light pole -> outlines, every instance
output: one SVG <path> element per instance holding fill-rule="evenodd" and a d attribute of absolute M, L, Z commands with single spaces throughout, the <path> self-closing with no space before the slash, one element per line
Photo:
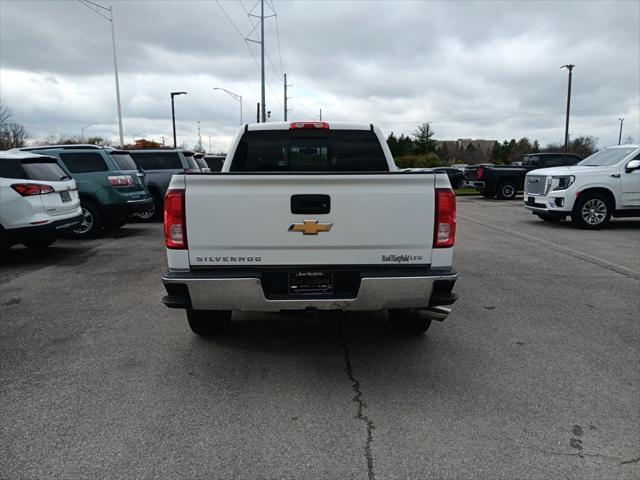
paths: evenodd
<path fill-rule="evenodd" d="M 568 139 L 569 122 L 570 104 L 571 95 L 572 75 L 572 70 L 576 66 L 572 64 L 568 64 L 560 67 L 560 69 L 567 68 L 569 72 L 568 79 L 567 107 L 566 112 L 565 137 L 565 144 L 564 148 L 565 152 L 568 152 L 568 146 L 569 148 Z"/>
<path fill-rule="evenodd" d="M 117 65 L 116 46 L 115 36 L 114 21 L 112 6 L 107 8 L 91 0 L 78 0 L 84 5 L 111 23 L 111 27 L 113 52 L 114 68 L 118 117 L 119 129 L 119 144 L 121 147 L 124 143 L 123 128 L 121 107 L 119 83 L 118 69 Z"/>
<path fill-rule="evenodd" d="M 90 122 L 92 123 L 88 123 L 88 124 L 81 127 L 81 143 L 84 143 L 84 131 L 85 129 L 91 127 L 89 126 L 97 125 L 97 122 Z"/>
<path fill-rule="evenodd" d="M 618 118 L 618 119 L 620 122 L 620 127 L 619 134 L 618 145 L 622 144 L 621 143 L 621 139 L 622 131 L 623 126 L 624 118 Z"/>
<path fill-rule="evenodd" d="M 185 95 L 188 93 L 186 92 L 172 92 L 170 93 L 171 99 L 172 117 L 173 137 L 174 148 L 177 148 L 176 130 L 175 121 L 175 116 L 174 97 L 178 95 Z"/>
<path fill-rule="evenodd" d="M 215 90 L 219 90 L 223 91 L 238 101 L 239 101 L 240 107 L 240 125 L 244 124 L 243 123 L 242 112 L 242 96 L 226 89 L 221 87 L 216 87 L 212 88 Z"/>

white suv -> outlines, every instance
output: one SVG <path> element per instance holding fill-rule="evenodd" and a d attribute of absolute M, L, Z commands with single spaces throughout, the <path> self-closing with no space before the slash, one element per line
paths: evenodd
<path fill-rule="evenodd" d="M 0 257 L 14 244 L 23 244 L 30 248 L 44 248 L 50 245 L 64 232 L 78 226 L 83 218 L 75 181 L 64 172 L 53 158 L 29 152 L 0 152 Z"/>
<path fill-rule="evenodd" d="M 524 188 L 524 199 L 525 207 L 545 221 L 560 221 L 570 216 L 576 225 L 583 228 L 596 229 L 605 226 L 612 216 L 619 217 L 640 216 L 640 145 L 624 145 L 606 148 L 595 153 L 573 166 L 547 168 L 531 171 L 526 176 Z"/>

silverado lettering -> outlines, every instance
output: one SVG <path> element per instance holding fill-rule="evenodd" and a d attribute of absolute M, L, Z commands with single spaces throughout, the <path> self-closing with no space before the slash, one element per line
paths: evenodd
<path fill-rule="evenodd" d="M 262 258 L 260 256 L 236 257 L 208 257 L 196 256 L 195 259 L 196 262 L 261 262 Z"/>

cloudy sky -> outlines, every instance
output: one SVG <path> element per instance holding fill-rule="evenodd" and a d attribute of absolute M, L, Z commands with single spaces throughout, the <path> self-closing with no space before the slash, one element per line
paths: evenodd
<path fill-rule="evenodd" d="M 515 1 L 483 2 L 449 1 L 267 1 L 264 14 L 278 13 L 265 21 L 267 104 L 274 120 L 283 120 L 283 72 L 288 73 L 290 119 L 317 119 L 321 108 L 325 120 L 379 123 L 385 132 L 411 133 L 420 122 L 431 121 L 438 139 L 475 138 L 502 139 L 527 136 L 544 144 L 563 140 L 568 73 L 559 66 L 574 63 L 570 134 L 598 136 L 600 147 L 617 143 L 620 116 L 625 118 L 623 137 L 630 135 L 640 142 L 640 1 L 605 2 Z M 259 45 L 243 41 L 256 24 L 246 13 L 260 13 L 257 0 L 183 1 L 113 1 L 125 140 L 142 137 L 169 140 L 171 133 L 170 91 L 187 91 L 189 95 L 176 97 L 178 143 L 196 144 L 198 120 L 201 124 L 203 146 L 223 151 L 240 122 L 238 101 L 212 87 L 222 87 L 242 95 L 244 121 L 254 121 L 260 94 Z M 110 24 L 76 0 L 58 1 L 0 0 L 0 100 L 13 111 L 13 120 L 24 124 L 33 139 L 53 134 L 80 135 L 82 125 L 97 122 L 85 132 L 117 139 L 117 122 Z"/>

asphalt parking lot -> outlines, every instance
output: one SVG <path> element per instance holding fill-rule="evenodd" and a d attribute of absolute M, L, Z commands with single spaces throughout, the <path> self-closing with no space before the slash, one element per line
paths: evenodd
<path fill-rule="evenodd" d="M 448 321 L 434 324 L 425 336 L 409 337 L 389 333 L 380 314 L 340 314 L 308 319 L 268 315 L 238 315 L 229 335 L 204 340 L 190 333 L 183 312 L 162 307 L 160 275 L 165 266 L 161 224 L 132 224 L 98 241 L 59 241 L 44 255 L 16 248 L 11 263 L 0 267 L 0 478 L 194 478 L 287 479 L 291 478 L 568 479 L 640 479 L 640 220 L 615 220 L 607 231 L 584 231 L 542 222 L 522 209 L 521 200 L 505 202 L 460 197 L 456 265 L 461 276 L 455 289 L 461 297 Z"/>

